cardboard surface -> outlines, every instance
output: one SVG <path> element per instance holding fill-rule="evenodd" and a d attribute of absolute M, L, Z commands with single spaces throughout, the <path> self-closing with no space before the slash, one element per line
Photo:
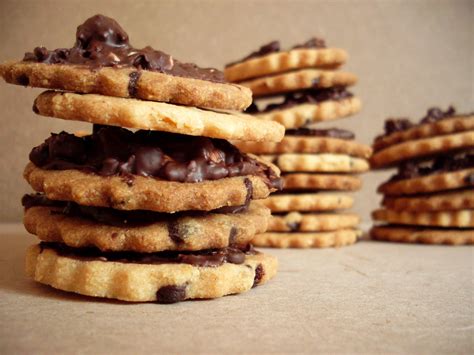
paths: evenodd
<path fill-rule="evenodd" d="M 339 249 L 311 250 L 265 250 L 279 257 L 280 270 L 274 280 L 245 294 L 208 301 L 191 301 L 173 305 L 131 304 L 90 298 L 55 290 L 26 279 L 23 272 L 23 257 L 25 248 L 36 241 L 18 225 L 1 225 L 0 230 L 1 245 L 0 272 L 0 354 L 32 353 L 39 354 L 62 353 L 354 353 L 387 353 L 472 354 L 474 350 L 473 279 L 473 248 L 361 242 L 353 246 Z"/>
<path fill-rule="evenodd" d="M 173 55 L 180 60 L 191 61 L 203 66 L 223 68 L 224 64 L 243 57 L 269 41 L 279 39 L 285 49 L 316 35 L 326 38 L 328 45 L 345 48 L 351 57 L 344 69 L 355 73 L 361 78 L 352 91 L 361 98 L 364 107 L 362 112 L 352 118 L 330 122 L 326 125 L 354 129 L 359 141 L 369 144 L 383 130 L 383 120 L 388 117 L 401 116 L 422 117 L 429 107 L 438 105 L 446 109 L 452 103 L 462 112 L 472 112 L 473 95 L 472 78 L 474 67 L 474 48 L 472 23 L 474 4 L 473 0 L 420 0 L 414 1 L 360 0 L 356 1 L 310 0 L 175 0 L 171 1 L 103 0 L 53 0 L 43 1 L 21 0 L 0 0 L 0 62 L 21 59 L 26 52 L 41 44 L 49 48 L 67 47 L 73 45 L 76 27 L 93 14 L 100 13 L 116 18 L 129 34 L 133 44 L 139 47 L 150 45 Z M 19 201 L 23 194 L 30 190 L 21 175 L 31 149 L 45 140 L 50 132 L 71 131 L 90 129 L 90 125 L 36 116 L 31 109 L 33 100 L 42 91 L 0 83 L 1 130 L 0 137 L 0 221 L 20 221 L 22 213 Z M 364 174 L 364 188 L 357 196 L 354 210 L 366 220 L 379 201 L 374 188 L 391 173 Z"/>

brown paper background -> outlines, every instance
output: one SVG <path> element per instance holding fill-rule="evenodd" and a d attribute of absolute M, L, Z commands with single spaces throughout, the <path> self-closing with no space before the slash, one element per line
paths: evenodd
<path fill-rule="evenodd" d="M 382 128 L 384 118 L 388 116 L 404 116 L 421 117 L 427 108 L 434 105 L 446 106 L 453 103 L 460 111 L 473 110 L 473 1 L 466 0 L 436 1 L 432 0 L 404 1 L 161 1 L 10 1 L 0 0 L 0 60 L 21 59 L 25 51 L 41 44 L 50 48 L 72 46 L 76 26 L 95 13 L 102 13 L 117 19 L 128 32 L 135 46 L 151 45 L 184 60 L 193 61 L 201 65 L 222 68 L 225 63 L 243 57 L 262 44 L 274 39 L 281 39 L 284 48 L 303 41 L 314 35 L 325 37 L 330 45 L 346 48 L 351 56 L 345 68 L 359 75 L 360 81 L 353 91 L 363 99 L 364 111 L 353 118 L 331 123 L 355 130 L 359 141 L 369 143 Z M 41 90 L 1 84 L 0 89 L 1 125 L 0 136 L 0 221 L 17 221 L 21 219 L 20 197 L 29 189 L 21 177 L 30 149 L 44 140 L 50 132 L 72 131 L 89 126 L 34 115 L 31 110 L 33 99 Z M 357 196 L 356 210 L 367 220 L 371 209 L 377 205 L 379 200 L 374 191 L 377 184 L 385 178 L 386 173 L 365 174 L 365 187 Z"/>

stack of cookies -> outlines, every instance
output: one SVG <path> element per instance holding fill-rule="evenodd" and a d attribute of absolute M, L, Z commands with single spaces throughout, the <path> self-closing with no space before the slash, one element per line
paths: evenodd
<path fill-rule="evenodd" d="M 246 291 L 269 280 L 276 274 L 277 261 L 274 257 L 255 251 L 249 244 L 255 234 L 266 231 L 271 211 L 253 200 L 264 198 L 281 186 L 278 169 L 240 151 L 226 140 L 280 141 L 285 130 L 277 123 L 258 120 L 251 116 L 224 110 L 242 110 L 251 103 L 251 91 L 243 87 L 226 83 L 221 72 L 178 61 L 169 55 L 151 48 L 137 49 L 130 45 L 127 33 L 112 18 L 96 15 L 78 27 L 73 48 L 50 50 L 40 46 L 19 62 L 4 63 L 0 68 L 1 75 L 8 83 L 53 89 L 38 95 L 32 110 L 39 115 L 93 123 L 92 133 L 72 134 L 64 132 L 52 135 L 32 150 L 23 176 L 36 192 L 23 198 L 25 228 L 42 241 L 27 251 L 26 271 L 34 280 L 64 290 L 91 296 L 113 298 L 128 301 L 151 301 L 169 303 L 198 298 L 214 298 Z"/>
<path fill-rule="evenodd" d="M 251 89 L 256 99 L 247 111 L 262 121 L 273 121 L 283 124 L 286 130 L 284 139 L 279 143 L 234 142 L 242 151 L 257 154 L 280 169 L 284 180 L 284 192 L 269 197 L 263 203 L 273 211 L 268 232 L 256 236 L 253 242 L 257 246 L 306 248 L 311 247 L 334 247 L 352 244 L 359 238 L 361 232 L 357 229 L 360 219 L 358 215 L 339 211 L 353 207 L 353 198 L 346 192 L 358 190 L 361 186 L 361 179 L 354 175 L 365 172 L 369 169 L 368 159 L 372 151 L 370 147 L 356 142 L 352 132 L 336 128 L 322 129 L 317 127 L 318 122 L 332 120 L 352 115 L 360 110 L 361 102 L 346 89 L 358 80 L 354 74 L 337 70 L 348 59 L 345 49 L 327 48 L 323 39 L 314 38 L 289 50 L 281 50 L 279 42 L 271 42 L 238 62 L 227 65 L 224 74 L 229 81 L 236 82 Z"/>
<path fill-rule="evenodd" d="M 451 107 L 444 111 L 438 108 L 430 108 L 426 115 L 416 124 L 405 118 L 388 119 L 385 124 L 385 133 L 376 138 L 373 146 L 374 154 L 371 160 L 372 166 L 377 169 L 398 166 L 398 172 L 378 188 L 379 193 L 383 194 L 382 208 L 373 212 L 373 219 L 382 223 L 372 228 L 371 235 L 373 239 L 397 242 L 461 245 L 474 243 L 474 114 L 456 114 L 455 109 Z"/>

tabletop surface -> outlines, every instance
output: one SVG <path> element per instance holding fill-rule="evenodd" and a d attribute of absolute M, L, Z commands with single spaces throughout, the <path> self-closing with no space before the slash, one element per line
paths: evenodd
<path fill-rule="evenodd" d="M 23 273 L 23 257 L 26 246 L 36 242 L 20 225 L 1 225 L 0 290 L 0 353 L 214 353 L 433 353 L 460 354 L 474 352 L 473 276 L 474 264 L 474 248 L 396 244 L 362 241 L 353 246 L 338 249 L 310 250 L 265 250 L 279 257 L 280 269 L 274 280 L 245 294 L 208 301 L 190 301 L 172 305 L 146 304 L 133 304 L 95 299 L 55 290 L 28 280 Z"/>

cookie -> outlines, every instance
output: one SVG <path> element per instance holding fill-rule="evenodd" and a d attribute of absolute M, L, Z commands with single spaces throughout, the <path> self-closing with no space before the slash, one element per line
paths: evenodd
<path fill-rule="evenodd" d="M 34 245 L 28 249 L 26 259 L 26 272 L 28 276 L 40 283 L 49 285 L 57 289 L 95 297 L 110 298 L 133 302 L 144 302 L 173 303 L 190 299 L 208 299 L 246 292 L 254 286 L 264 284 L 276 274 L 277 268 L 277 259 L 272 256 L 260 253 L 253 255 L 246 255 L 242 263 L 238 264 L 227 262 L 217 266 L 199 266 L 183 263 L 147 263 L 147 261 L 133 262 L 112 259 L 108 256 L 82 257 L 75 251 L 70 251 L 66 254 L 48 246 Z"/>
<path fill-rule="evenodd" d="M 273 95 L 294 91 L 315 88 L 325 88 L 339 86 L 349 86 L 357 83 L 357 78 L 354 74 L 347 72 L 328 70 L 308 69 L 304 69 L 291 72 L 269 76 L 241 82 L 239 84 L 250 88 L 254 97 Z"/>
<path fill-rule="evenodd" d="M 473 168 L 450 172 L 443 172 L 436 174 L 425 176 L 407 179 L 393 181 L 389 181 L 379 186 L 378 192 L 383 194 L 396 196 L 401 195 L 408 195 L 424 193 L 428 193 L 440 191 L 472 187 L 474 183 L 474 168 Z"/>
<path fill-rule="evenodd" d="M 256 235 L 252 242 L 255 246 L 281 248 L 316 248 L 339 247 L 354 244 L 361 235 L 360 230 L 348 229 L 343 229 L 335 231 L 327 232 L 303 233 L 265 233 Z"/>
<path fill-rule="evenodd" d="M 284 137 L 284 128 L 277 123 L 255 119 L 251 116 L 238 113 L 223 113 L 157 102 L 152 102 L 88 94 L 84 95 L 69 93 L 48 91 L 39 95 L 35 100 L 34 111 L 40 115 L 61 118 L 67 120 L 78 120 L 98 124 L 140 129 L 164 131 L 189 135 L 238 140 L 279 141 Z"/>
<path fill-rule="evenodd" d="M 348 175 L 322 174 L 290 173 L 282 176 L 284 189 L 287 190 L 308 190 L 312 189 L 317 190 L 339 190 L 354 191 L 360 189 L 362 182 L 359 177 Z"/>
<path fill-rule="evenodd" d="M 30 163 L 25 168 L 24 177 L 35 191 L 44 193 L 49 199 L 75 202 L 81 205 L 90 206 L 109 207 L 122 210 L 133 210 L 137 209 L 171 213 L 179 211 L 198 210 L 213 210 L 225 206 L 235 206 L 242 205 L 251 199 L 259 199 L 266 198 L 273 189 L 267 185 L 261 177 L 255 176 L 245 176 L 193 183 L 185 183 L 161 180 L 155 178 L 136 176 L 131 181 L 119 176 L 104 177 L 75 170 L 43 170 Z"/>
<path fill-rule="evenodd" d="M 238 82 L 243 80 L 275 74 L 298 69 L 308 68 L 335 67 L 344 63 L 347 59 L 347 51 L 337 48 L 303 48 L 301 49 L 295 49 L 288 51 L 274 53 L 259 57 L 249 59 L 242 62 L 236 63 L 225 68 L 224 73 L 226 79 L 231 82 Z"/>
<path fill-rule="evenodd" d="M 327 211 L 352 208 L 353 203 L 353 199 L 351 196 L 339 193 L 309 193 L 305 194 L 278 194 L 270 196 L 266 199 L 260 202 L 267 207 L 273 212 L 285 212 L 298 211 L 302 212 L 319 211 Z"/>
<path fill-rule="evenodd" d="M 419 139 L 395 144 L 381 150 L 375 152 L 372 156 L 370 160 L 372 167 L 377 168 L 387 167 L 405 160 L 429 156 L 439 153 L 444 153 L 460 149 L 474 147 L 474 130 L 470 131 L 445 135 Z"/>
<path fill-rule="evenodd" d="M 337 154 L 323 153 L 321 154 L 292 154 L 270 155 L 260 155 L 261 158 L 276 165 L 282 172 L 313 172 L 336 173 L 361 173 L 369 170 L 369 164 L 367 160 L 342 154 Z"/>
<path fill-rule="evenodd" d="M 380 150 L 392 145 L 398 144 L 402 142 L 427 138 L 474 130 L 474 114 L 469 115 L 455 116 L 454 117 L 428 123 L 420 124 L 408 129 L 381 136 L 376 139 L 373 146 L 375 151 Z"/>
<path fill-rule="evenodd" d="M 247 211 L 236 213 L 211 213 L 167 215 L 158 217 L 155 222 L 145 224 L 116 226 L 104 224 L 85 217 L 77 216 L 69 216 L 61 213 L 61 209 L 41 206 L 33 207 L 26 209 L 23 220 L 26 230 L 43 241 L 64 243 L 69 246 L 78 248 L 94 246 L 104 251 L 121 251 L 154 252 L 168 250 L 195 250 L 224 248 L 230 245 L 247 245 L 255 234 L 265 232 L 270 216 L 270 211 L 257 203 L 251 203 Z"/>
<path fill-rule="evenodd" d="M 356 157 L 365 158 L 369 158 L 372 153 L 372 149 L 368 146 L 357 142 L 353 140 L 342 139 L 326 137 L 314 137 L 296 136 L 286 135 L 280 143 L 264 142 L 232 142 L 243 152 L 247 152 L 257 154 L 276 154 L 299 153 L 323 153 L 344 154 Z"/>
<path fill-rule="evenodd" d="M 373 227 L 370 232 L 371 238 L 376 240 L 385 241 L 409 243 L 442 244 L 455 245 L 474 244 L 474 230 L 448 229 L 425 228 L 419 227 L 420 228 L 405 227 L 386 225 L 388 226 L 381 226 Z"/>
<path fill-rule="evenodd" d="M 373 212 L 372 214 L 373 220 L 382 221 L 395 224 L 432 226 L 441 227 L 448 227 L 465 228 L 474 227 L 474 210 L 464 209 L 466 210 L 450 211 L 422 212 L 399 211 L 384 209 L 380 209 Z"/>
<path fill-rule="evenodd" d="M 356 227 L 360 222 L 360 217 L 354 214 L 345 214 L 341 213 L 333 214 L 325 214 L 321 213 L 317 214 L 302 214 L 298 212 L 291 212 L 285 215 L 272 215 L 268 227 L 268 232 L 308 232 L 331 231 Z"/>
<path fill-rule="evenodd" d="M 469 209 L 474 209 L 474 189 L 469 189 L 467 190 L 457 190 L 452 192 L 438 193 L 422 195 L 418 195 L 411 197 L 391 197 L 387 196 L 383 199 L 382 204 L 384 206 L 388 209 L 399 211 L 429 212 L 434 211 L 443 211 Z"/>
<path fill-rule="evenodd" d="M 317 103 L 310 103 L 294 106 L 289 108 L 272 110 L 268 112 L 255 114 L 254 116 L 263 120 L 268 120 L 277 122 L 281 124 L 287 129 L 296 129 L 308 124 L 316 122 L 333 120 L 353 115 L 360 111 L 362 106 L 360 99 L 355 97 L 339 100 L 330 100 Z"/>

